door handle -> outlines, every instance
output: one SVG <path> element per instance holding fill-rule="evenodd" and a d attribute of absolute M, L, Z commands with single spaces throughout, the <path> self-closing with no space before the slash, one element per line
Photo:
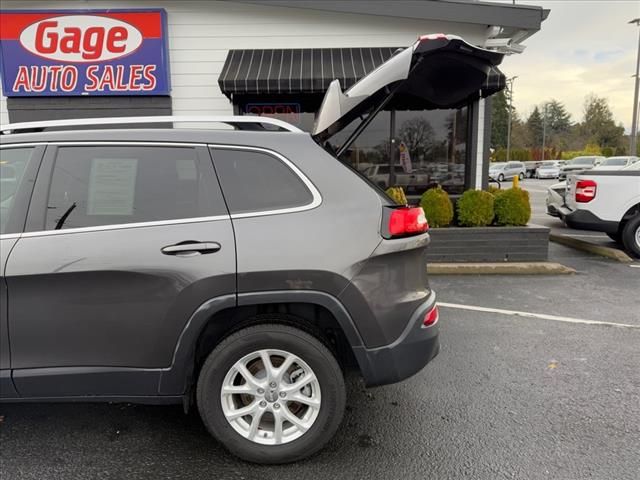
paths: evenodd
<path fill-rule="evenodd" d="M 221 245 L 216 242 L 205 242 L 185 241 L 172 245 L 166 246 L 161 249 L 161 252 L 166 255 L 181 256 L 191 256 L 214 253 L 221 249 Z"/>

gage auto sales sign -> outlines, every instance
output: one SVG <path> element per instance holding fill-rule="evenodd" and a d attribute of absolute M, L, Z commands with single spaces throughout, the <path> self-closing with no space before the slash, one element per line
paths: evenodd
<path fill-rule="evenodd" d="M 4 95 L 11 96 L 144 95 L 168 95 L 170 89 L 166 26 L 166 13 L 163 9 L 111 10 L 0 11 L 0 70 Z"/>

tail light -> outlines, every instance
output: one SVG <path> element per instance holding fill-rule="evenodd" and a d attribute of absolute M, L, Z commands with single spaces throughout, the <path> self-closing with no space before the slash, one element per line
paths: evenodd
<path fill-rule="evenodd" d="M 575 198 L 576 202 L 585 203 L 589 202 L 595 198 L 596 194 L 597 185 L 595 181 L 591 180 L 577 180 L 575 188 Z"/>
<path fill-rule="evenodd" d="M 429 327 L 437 323 L 437 322 L 439 318 L 439 312 L 436 304 L 429 312 L 426 313 L 426 314 L 423 321 L 423 327 Z"/>
<path fill-rule="evenodd" d="M 388 223 L 388 232 L 391 237 L 399 237 L 417 234 L 426 232 L 428 229 L 428 223 L 424 212 L 421 207 L 401 207 L 391 211 Z"/>

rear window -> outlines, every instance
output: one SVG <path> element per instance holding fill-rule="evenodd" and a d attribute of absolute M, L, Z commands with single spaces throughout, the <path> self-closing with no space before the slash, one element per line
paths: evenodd
<path fill-rule="evenodd" d="M 229 210 L 233 214 L 280 210 L 308 205 L 313 201 L 313 195 L 300 177 L 287 165 L 283 161 L 268 153 L 254 150 L 237 150 L 214 148 L 212 152 L 214 163 Z"/>

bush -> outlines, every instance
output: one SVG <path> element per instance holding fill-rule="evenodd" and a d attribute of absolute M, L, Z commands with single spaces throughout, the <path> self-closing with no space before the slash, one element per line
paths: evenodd
<path fill-rule="evenodd" d="M 493 185 L 489 184 L 488 189 L 487 187 L 487 192 L 493 195 L 494 196 L 503 191 L 502 189 Z"/>
<path fill-rule="evenodd" d="M 525 190 L 518 188 L 510 188 L 502 191 L 496 195 L 494 205 L 495 217 L 497 225 L 514 226 L 523 226 L 527 224 L 531 216 L 531 209 L 529 197 L 529 193 Z"/>
<path fill-rule="evenodd" d="M 402 187 L 391 187 L 386 190 L 386 194 L 398 204 L 401 205 L 407 205 L 407 199 Z"/>
<path fill-rule="evenodd" d="M 458 216 L 458 223 L 462 226 L 475 227 L 486 226 L 492 223 L 494 216 L 494 195 L 488 192 L 479 190 L 466 190 L 456 204 Z"/>
<path fill-rule="evenodd" d="M 444 227 L 449 226 L 453 218 L 453 206 L 448 194 L 439 185 L 438 187 L 429 189 L 422 195 L 420 204 L 424 211 L 427 219 L 430 226 L 435 227 Z"/>

